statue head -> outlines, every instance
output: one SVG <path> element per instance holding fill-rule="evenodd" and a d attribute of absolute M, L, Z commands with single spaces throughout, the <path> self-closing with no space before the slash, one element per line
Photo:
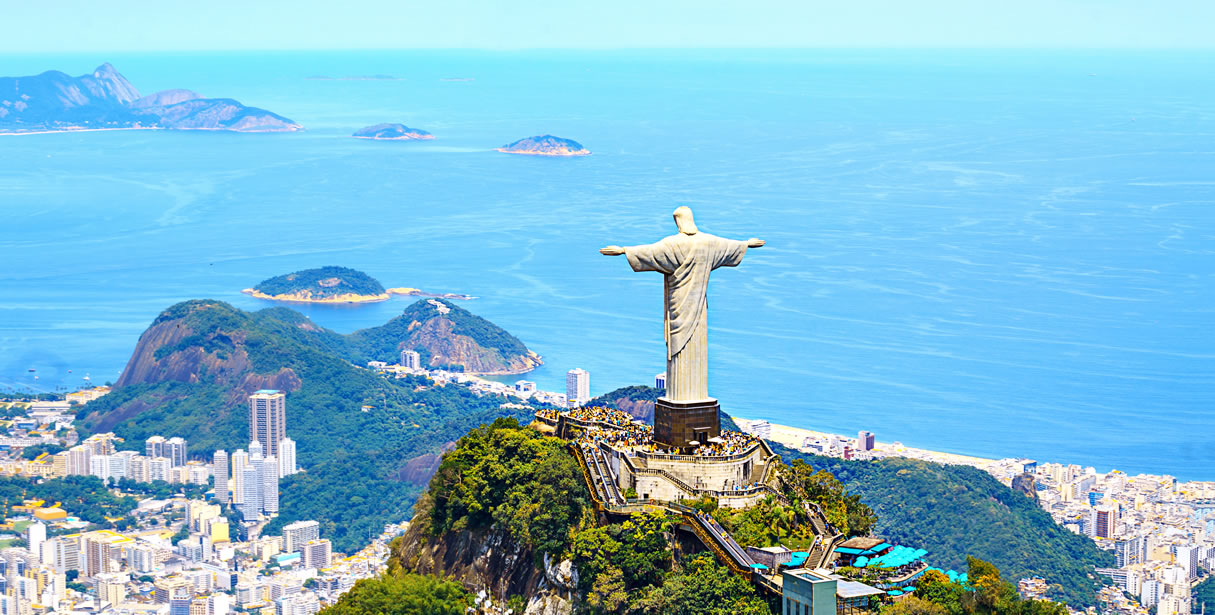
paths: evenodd
<path fill-rule="evenodd" d="M 697 233 L 698 229 L 695 224 L 693 218 L 693 214 L 690 208 L 686 206 L 680 206 L 675 210 L 673 215 L 679 231 L 680 232 L 687 235 L 693 235 Z"/>

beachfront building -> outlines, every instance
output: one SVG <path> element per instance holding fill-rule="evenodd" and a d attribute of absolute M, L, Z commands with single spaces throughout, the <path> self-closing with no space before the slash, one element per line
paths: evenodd
<path fill-rule="evenodd" d="M 870 451 L 874 449 L 875 445 L 875 438 L 873 433 L 863 430 L 858 433 L 857 444 L 857 451 Z"/>
<path fill-rule="evenodd" d="M 588 372 L 580 368 L 576 368 L 567 372 L 566 387 L 566 398 L 568 407 L 576 407 L 590 400 L 589 385 L 589 380 L 590 376 Z"/>

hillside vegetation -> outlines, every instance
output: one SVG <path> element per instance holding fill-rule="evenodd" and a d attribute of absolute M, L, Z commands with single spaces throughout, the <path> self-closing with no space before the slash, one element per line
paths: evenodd
<path fill-rule="evenodd" d="M 1004 486 L 982 470 L 966 466 L 944 465 L 909 459 L 891 459 L 876 461 L 853 461 L 809 455 L 772 443 L 773 449 L 786 461 L 798 459 L 834 475 L 877 514 L 876 533 L 892 542 L 929 550 L 928 560 L 938 567 L 963 570 L 969 555 L 991 562 L 1012 580 L 1039 575 L 1052 584 L 1052 595 L 1074 606 L 1095 605 L 1098 582 L 1091 569 L 1114 565 L 1113 554 L 1099 550 L 1091 539 L 1065 530 L 1029 498 Z"/>
<path fill-rule="evenodd" d="M 425 486 L 398 481 L 399 473 L 412 458 L 436 453 L 475 426 L 509 413 L 499 407 L 505 399 L 477 396 L 462 386 L 432 387 L 425 378 L 390 379 L 356 366 L 365 360 L 358 342 L 318 326 L 298 313 L 282 307 L 247 313 L 222 302 L 201 300 L 178 304 L 163 312 L 143 335 L 114 392 L 83 407 L 78 416 L 88 431 L 112 431 L 125 438 L 124 446 L 138 450 L 149 435 L 186 436 L 193 456 L 207 458 L 214 449 L 248 448 L 247 395 L 263 387 L 287 391 L 287 434 L 298 442 L 298 460 L 306 472 L 282 479 L 280 515 L 265 531 L 273 533 L 282 525 L 298 519 L 317 519 L 337 551 L 354 551 L 389 522 L 407 519 L 414 500 Z"/>
<path fill-rule="evenodd" d="M 363 272 L 351 268 L 336 266 L 328 266 L 318 268 L 303 270 L 270 278 L 255 285 L 254 290 L 269 295 L 291 295 L 306 292 L 314 299 L 321 299 L 348 294 L 371 296 L 386 293 L 385 288 L 375 279 Z"/>
<path fill-rule="evenodd" d="M 401 315 L 378 327 L 356 331 L 348 336 L 351 351 L 370 360 L 398 362 L 401 350 L 417 350 L 424 365 L 434 368 L 454 368 L 458 371 L 486 373 L 519 373 L 530 370 L 540 363 L 521 340 L 489 321 L 474 314 L 450 301 L 439 299 L 423 299 L 408 306 Z"/>

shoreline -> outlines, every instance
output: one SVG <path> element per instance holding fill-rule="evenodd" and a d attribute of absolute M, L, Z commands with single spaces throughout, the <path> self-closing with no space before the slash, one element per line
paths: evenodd
<path fill-rule="evenodd" d="M 291 294 L 270 295 L 251 288 L 242 289 L 242 293 L 258 299 L 287 303 L 306 304 L 355 304 L 376 303 L 389 300 L 393 295 L 462 300 L 471 300 L 477 298 L 469 295 L 453 293 L 438 294 L 425 292 L 417 288 L 403 287 L 387 288 L 384 293 L 373 295 L 362 295 L 350 293 L 322 298 L 313 298 L 309 295 L 295 293 Z"/>
<path fill-rule="evenodd" d="M 392 137 L 377 137 L 352 135 L 353 138 L 367 140 L 392 141 L 426 140 L 434 140 L 436 136 L 432 135 L 406 136 Z"/>
<path fill-rule="evenodd" d="M 898 442 L 883 442 L 875 440 L 874 451 L 885 455 L 924 460 L 949 465 L 966 465 L 985 470 L 989 465 L 1001 461 L 996 459 L 910 447 Z M 842 438 L 855 441 L 856 436 L 824 432 L 778 424 L 769 422 L 771 434 L 767 439 L 799 451 L 803 449 L 802 442 L 807 438 Z M 740 428 L 749 433 L 758 420 L 739 417 L 731 417 Z"/>
<path fill-rule="evenodd" d="M 149 126 L 140 126 L 138 127 L 106 128 L 76 128 L 54 129 L 47 129 L 24 131 L 0 131 L 0 136 L 15 136 L 28 135 L 51 134 L 92 132 L 119 131 L 154 130 L 170 130 L 166 128 Z"/>
<path fill-rule="evenodd" d="M 552 157 L 572 157 L 591 156 L 590 150 L 580 150 L 576 152 L 560 153 L 539 151 L 537 150 L 511 150 L 501 147 L 494 150 L 503 153 L 519 155 L 526 155 Z"/>

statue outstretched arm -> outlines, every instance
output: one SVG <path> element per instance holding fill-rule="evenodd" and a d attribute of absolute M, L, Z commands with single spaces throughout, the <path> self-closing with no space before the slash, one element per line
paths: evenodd
<path fill-rule="evenodd" d="M 763 240 L 756 238 L 752 238 L 747 241 L 747 246 L 750 248 L 758 248 L 764 246 L 766 242 Z"/>
<path fill-rule="evenodd" d="M 610 245 L 600 249 L 600 254 L 611 256 L 615 256 L 624 255 L 626 251 L 622 247 L 614 245 Z"/>

